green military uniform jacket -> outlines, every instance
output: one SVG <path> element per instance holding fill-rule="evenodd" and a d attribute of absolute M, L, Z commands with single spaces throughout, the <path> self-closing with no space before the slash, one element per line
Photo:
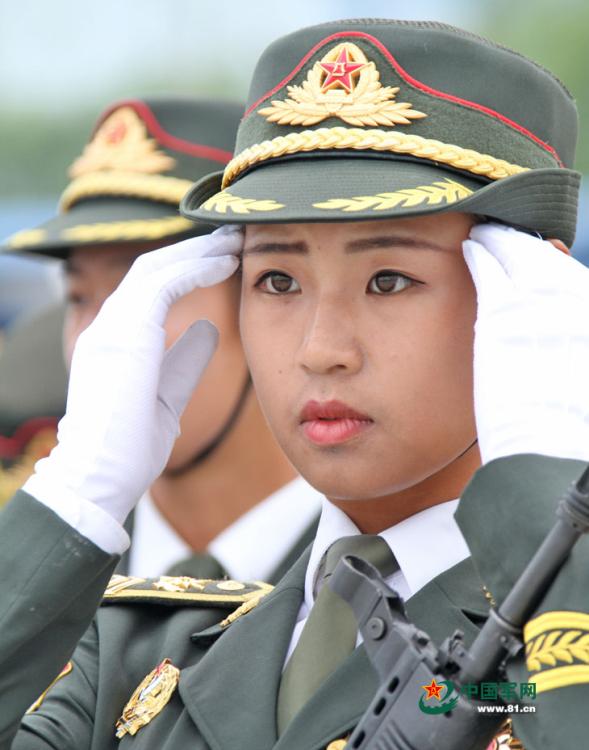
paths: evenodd
<path fill-rule="evenodd" d="M 180 596 L 167 602 L 140 594 L 108 600 L 92 619 L 117 560 L 95 547 L 31 497 L 20 492 L 0 516 L 0 750 L 108 750 L 120 747 L 141 750 L 242 750 L 321 750 L 334 740 L 347 736 L 367 707 L 377 687 L 376 675 L 360 645 L 313 697 L 278 740 L 276 734 L 276 696 L 284 660 L 302 599 L 308 554 L 304 555 L 273 591 L 262 598 L 257 606 L 225 627 L 220 624 L 237 605 L 234 591 L 222 590 L 216 583 L 206 584 L 208 594 L 188 603 Z M 467 642 L 471 642 L 488 613 L 488 602 L 471 558 L 466 560 L 431 581 L 408 602 L 408 615 L 439 643 L 458 627 L 465 632 Z M 115 726 L 127 702 L 141 681 L 167 657 L 180 671 L 178 687 L 156 717 L 133 736 L 115 737 Z M 579 462 L 541 459 L 550 462 L 555 481 L 546 489 L 545 483 L 526 477 L 525 490 L 535 499 L 579 476 L 582 466 Z M 465 495 L 466 506 L 502 482 L 500 460 L 479 472 Z M 22 719 L 23 714 L 71 658 L 73 669 L 51 688 L 38 710 Z M 505 496 L 521 494 L 521 487 L 500 486 Z M 265 593 L 254 585 L 239 590 L 244 595 Z"/>

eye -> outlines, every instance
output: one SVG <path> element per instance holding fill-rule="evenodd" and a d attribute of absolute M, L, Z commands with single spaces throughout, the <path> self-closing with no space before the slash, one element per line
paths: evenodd
<path fill-rule="evenodd" d="M 267 293 L 279 295 L 291 294 L 300 291 L 300 287 L 297 281 L 292 277 L 282 272 L 274 271 L 269 271 L 260 278 L 256 285 L 258 288 Z"/>
<path fill-rule="evenodd" d="M 374 294 L 382 295 L 399 293 L 413 284 L 413 280 L 399 273 L 389 270 L 378 272 L 373 276 L 368 283 L 367 291 Z"/>

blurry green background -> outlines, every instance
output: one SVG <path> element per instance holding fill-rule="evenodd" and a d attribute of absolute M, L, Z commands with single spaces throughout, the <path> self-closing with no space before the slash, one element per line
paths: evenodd
<path fill-rule="evenodd" d="M 374 16 L 438 20 L 457 25 L 512 47 L 548 67 L 565 82 L 577 100 L 581 121 L 577 167 L 589 175 L 589 3 L 585 0 L 443 0 L 413 0 L 409 2 L 378 0 L 297 0 L 279 2 L 267 0 L 105 0 L 95 3 L 67 0 L 0 0 L 0 237 L 49 217 L 66 182 L 66 168 L 80 152 L 100 111 L 115 99 L 166 92 L 194 95 L 212 95 L 245 100 L 249 80 L 259 54 L 273 38 L 302 26 L 338 18 Z M 589 259 L 589 228 L 582 219 L 575 249 L 581 257 Z"/>

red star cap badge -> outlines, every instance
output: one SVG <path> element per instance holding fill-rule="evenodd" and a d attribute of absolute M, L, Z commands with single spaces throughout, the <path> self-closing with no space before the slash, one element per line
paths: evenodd
<path fill-rule="evenodd" d="M 358 74 L 361 68 L 365 67 L 366 63 L 359 63 L 350 61 L 348 48 L 343 47 L 340 52 L 335 62 L 320 62 L 320 65 L 327 74 L 327 76 L 321 87 L 322 91 L 326 91 L 337 86 L 342 86 L 350 94 L 353 87 L 352 77 Z"/>
<path fill-rule="evenodd" d="M 434 697 L 439 701 L 441 698 L 441 692 L 443 689 L 443 685 L 438 685 L 435 680 L 433 677 L 431 684 L 420 686 L 427 692 L 426 701 Z"/>

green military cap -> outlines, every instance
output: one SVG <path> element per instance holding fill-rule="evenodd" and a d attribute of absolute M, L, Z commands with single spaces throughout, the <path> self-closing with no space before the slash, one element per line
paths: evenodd
<path fill-rule="evenodd" d="M 299 30 L 272 43 L 263 54 L 254 73 L 246 112 L 238 131 L 235 155 L 224 170 L 199 181 L 182 200 L 183 215 L 200 221 L 258 223 L 357 221 L 420 215 L 452 210 L 481 214 L 573 243 L 580 177 L 572 168 L 577 134 L 577 112 L 570 93 L 551 73 L 521 55 L 465 31 L 439 23 L 370 19 L 338 21 Z"/>
<path fill-rule="evenodd" d="M 84 151 L 69 168 L 70 181 L 61 197 L 58 215 L 40 226 L 17 232 L 0 247 L 0 251 L 22 251 L 65 257 L 71 248 L 89 245 L 131 242 L 175 242 L 187 236 L 211 231 L 210 225 L 192 222 L 178 214 L 178 202 L 196 179 L 226 165 L 231 158 L 236 129 L 244 108 L 238 103 L 178 98 L 156 98 L 118 102 L 102 114 Z"/>

